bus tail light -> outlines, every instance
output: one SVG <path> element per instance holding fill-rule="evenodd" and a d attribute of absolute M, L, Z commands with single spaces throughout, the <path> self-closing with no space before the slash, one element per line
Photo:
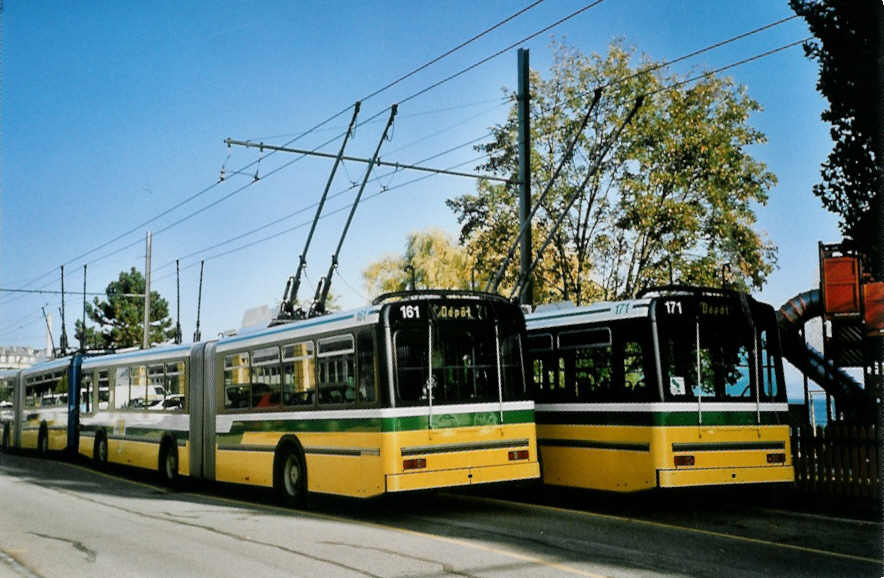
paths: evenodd
<path fill-rule="evenodd" d="M 695 459 L 693 455 L 678 455 L 674 457 L 674 465 L 678 467 L 679 466 L 695 466 Z"/>
<path fill-rule="evenodd" d="M 784 464 L 786 460 L 786 455 L 783 453 L 775 453 L 771 454 L 767 454 L 767 463 L 772 464 Z"/>
<path fill-rule="evenodd" d="M 509 451 L 508 456 L 510 461 L 525 460 L 529 459 L 529 450 L 515 450 L 513 451 Z"/>
<path fill-rule="evenodd" d="M 403 461 L 403 470 L 423 469 L 426 468 L 426 458 L 415 458 L 413 459 L 407 459 Z"/>

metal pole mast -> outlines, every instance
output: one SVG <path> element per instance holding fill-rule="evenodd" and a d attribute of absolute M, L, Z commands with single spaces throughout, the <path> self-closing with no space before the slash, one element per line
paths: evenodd
<path fill-rule="evenodd" d="M 66 334 L 65 319 L 65 302 L 64 279 L 64 265 L 61 265 L 61 321 L 60 344 L 61 355 L 65 356 L 68 346 L 68 339 Z"/>
<path fill-rule="evenodd" d="M 530 222 L 531 206 L 531 178 L 530 155 L 531 150 L 530 129 L 530 94 L 529 71 L 529 50 L 521 48 L 518 51 L 518 93 L 517 97 L 518 107 L 519 177 L 520 185 L 519 208 L 519 219 L 520 225 L 525 231 L 521 238 L 520 253 L 520 277 L 523 281 L 522 289 L 519 295 L 519 303 L 527 305 L 533 304 L 533 283 L 529 269 L 531 265 L 532 255 L 532 239 Z"/>
<path fill-rule="evenodd" d="M 144 310 L 144 327 L 142 349 L 148 349 L 150 345 L 150 287 L 151 265 L 151 234 L 149 230 L 146 235 L 145 277 Z"/>

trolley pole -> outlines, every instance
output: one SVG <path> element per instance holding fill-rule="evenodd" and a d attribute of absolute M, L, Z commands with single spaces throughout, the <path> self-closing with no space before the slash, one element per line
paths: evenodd
<path fill-rule="evenodd" d="M 529 49 L 519 48 L 518 53 L 518 92 L 517 96 L 518 108 L 519 179 L 520 183 L 519 210 L 519 218 L 520 228 L 527 227 L 521 239 L 520 250 L 520 277 L 523 281 L 522 291 L 519 295 L 519 303 L 527 305 L 533 305 L 533 282 L 531 277 L 530 268 L 532 260 L 532 239 L 530 223 L 525 222 L 530 219 L 531 211 L 531 180 L 530 153 L 531 149 L 530 130 L 530 94 L 529 71 Z"/>
<path fill-rule="evenodd" d="M 142 349 L 148 349 L 150 345 L 150 295 L 151 257 L 151 234 L 149 230 L 146 235 L 145 277 L 144 312 L 144 327 Z"/>

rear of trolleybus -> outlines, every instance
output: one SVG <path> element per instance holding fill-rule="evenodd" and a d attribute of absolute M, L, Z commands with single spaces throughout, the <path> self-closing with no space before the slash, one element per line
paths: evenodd
<path fill-rule="evenodd" d="M 190 399 L 189 368 L 191 345 L 179 345 L 89 358 L 83 362 L 79 390 L 79 453 L 103 468 L 108 462 L 158 471 L 164 480 L 171 483 L 180 475 L 189 475 L 190 421 Z"/>
<path fill-rule="evenodd" d="M 528 317 L 537 411 L 538 433 L 545 484 L 629 492 L 651 488 L 793 481 L 794 476 L 789 448 L 788 410 L 774 309 L 743 294 L 709 289 L 672 287 L 659 289 L 649 298 L 536 313 Z"/>
<path fill-rule="evenodd" d="M 523 341 L 524 325 L 522 312 L 517 306 L 493 296 L 429 294 L 410 296 L 385 304 L 381 312 L 388 369 L 391 407 L 384 412 L 382 444 L 387 492 L 531 479 L 539 477 L 533 402 L 529 400 L 525 382 Z"/>
<path fill-rule="evenodd" d="M 520 309 L 500 299 L 463 292 L 411 292 L 380 298 L 369 308 L 302 320 L 258 332 L 221 339 L 213 352 L 217 402 L 207 413 L 216 414 L 212 462 L 206 461 L 203 473 L 219 481 L 273 486 L 285 502 L 301 503 L 306 491 L 360 497 L 378 496 L 383 493 L 535 478 L 539 476 L 532 402 L 526 398 L 522 359 L 523 319 Z"/>
<path fill-rule="evenodd" d="M 656 432 L 652 441 L 658 485 L 664 487 L 781 482 L 794 481 L 789 431 L 788 408 L 776 317 L 772 308 L 744 294 L 707 290 L 694 291 L 664 293 L 653 300 L 651 319 L 656 328 L 657 346 L 656 362 L 661 374 L 662 409 L 655 413 Z"/>

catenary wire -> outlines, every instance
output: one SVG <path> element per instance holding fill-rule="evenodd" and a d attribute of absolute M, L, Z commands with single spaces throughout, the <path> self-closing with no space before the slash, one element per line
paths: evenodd
<path fill-rule="evenodd" d="M 376 96 L 435 63 L 447 57 L 540 4 L 544 0 L 537 0 L 451 49 L 423 64 L 372 92 L 360 100 L 364 101 Z M 65 265 L 71 264 L 108 246 L 148 225 L 217 187 L 221 181 L 217 181 L 209 185 L 151 218 L 105 242 L 67 261 Z M 287 146 L 320 128 L 348 111 L 354 105 L 350 105 L 289 140 L 282 146 Z M 233 172 L 238 172 L 246 170 L 275 153 L 276 151 L 269 152 Z M 25 288 L 37 281 L 54 273 L 53 269 L 20 286 L 20 288 Z M 368 122 L 381 115 L 382 111 L 361 124 Z M 215 205 L 210 203 L 205 209 Z"/>

